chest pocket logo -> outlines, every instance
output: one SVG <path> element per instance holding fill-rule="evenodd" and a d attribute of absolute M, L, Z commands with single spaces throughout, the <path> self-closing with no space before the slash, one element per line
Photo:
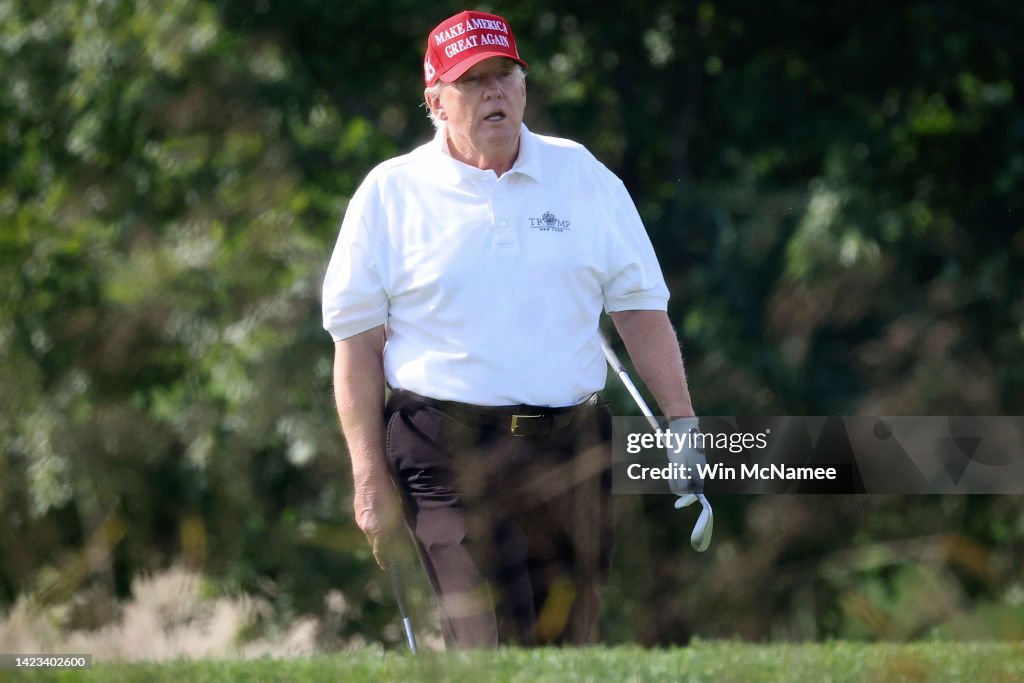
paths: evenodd
<path fill-rule="evenodd" d="M 570 230 L 571 221 L 567 220 L 560 220 L 555 214 L 550 211 L 546 211 L 539 217 L 529 218 L 530 228 L 544 232 L 564 232 Z"/>

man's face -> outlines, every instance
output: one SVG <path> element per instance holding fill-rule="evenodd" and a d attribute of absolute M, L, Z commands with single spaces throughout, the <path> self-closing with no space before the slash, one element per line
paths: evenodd
<path fill-rule="evenodd" d="M 475 65 L 456 81 L 441 89 L 439 94 L 428 98 L 428 104 L 437 116 L 446 122 L 447 134 L 459 151 L 465 154 L 499 154 L 514 146 L 518 138 L 526 101 L 526 88 L 513 60 L 499 57 L 486 59 Z"/>

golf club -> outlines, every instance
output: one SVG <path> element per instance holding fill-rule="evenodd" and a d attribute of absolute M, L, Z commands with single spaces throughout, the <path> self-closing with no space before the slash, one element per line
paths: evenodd
<path fill-rule="evenodd" d="M 690 537 L 692 547 L 698 552 L 704 552 L 710 546 L 713 530 L 713 512 L 710 504 L 702 493 L 696 494 L 686 494 L 679 497 L 675 503 L 675 508 L 680 509 L 688 506 L 697 501 L 701 502 L 702 509 Z M 653 429 L 659 429 L 659 424 L 653 413 L 638 390 L 605 336 L 601 333 L 600 338 L 605 357 L 609 365 L 618 376 Z"/>
<path fill-rule="evenodd" d="M 389 559 L 387 563 L 388 567 L 388 572 L 399 609 L 408 645 L 410 650 L 413 654 L 417 654 L 417 647 L 411 621 L 409 617 L 406 607 L 405 597 L 397 563 L 394 559 Z"/>

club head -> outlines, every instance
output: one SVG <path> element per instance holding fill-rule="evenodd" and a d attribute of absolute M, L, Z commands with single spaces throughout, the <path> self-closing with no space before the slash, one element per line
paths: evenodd
<path fill-rule="evenodd" d="M 688 493 L 686 494 L 680 494 L 675 502 L 674 507 L 678 510 L 691 505 L 698 500 L 696 495 Z"/>
<path fill-rule="evenodd" d="M 703 494 L 698 494 L 698 498 L 702 505 L 702 509 L 697 521 L 691 534 L 691 545 L 696 552 L 703 552 L 707 550 L 711 542 L 713 531 L 713 512 L 710 504 Z"/>
<path fill-rule="evenodd" d="M 688 506 L 697 501 L 701 503 L 702 508 L 694 527 L 690 538 L 693 549 L 698 552 L 705 552 L 710 545 L 713 532 L 713 511 L 710 504 L 703 494 L 686 494 L 676 499 L 675 508 L 680 509 Z"/>

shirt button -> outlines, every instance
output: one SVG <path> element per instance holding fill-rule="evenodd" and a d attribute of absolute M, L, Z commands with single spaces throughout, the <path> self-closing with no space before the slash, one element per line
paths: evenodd
<path fill-rule="evenodd" d="M 499 227 L 506 227 L 507 223 L 507 222 L 503 220 L 499 222 Z"/>

